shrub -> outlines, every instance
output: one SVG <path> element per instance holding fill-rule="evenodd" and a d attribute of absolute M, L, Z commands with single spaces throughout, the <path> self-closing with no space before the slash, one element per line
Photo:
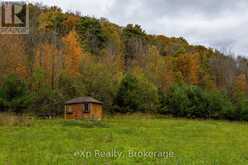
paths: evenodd
<path fill-rule="evenodd" d="M 179 85 L 174 85 L 170 90 L 166 97 L 164 97 L 163 103 L 160 104 L 167 104 L 168 110 L 168 112 L 176 116 L 182 117 L 197 118 L 214 118 L 218 119 L 222 118 L 229 119 L 233 119 L 234 117 L 234 108 L 231 102 L 228 98 L 228 97 L 223 94 L 219 92 L 208 92 L 200 88 L 195 86 Z"/>
<path fill-rule="evenodd" d="M 128 73 L 125 77 L 121 83 L 119 90 L 116 97 L 114 101 L 114 110 L 118 112 L 156 112 L 159 104 L 159 98 L 157 89 L 151 82 L 146 79 L 143 75 L 139 77 L 136 77 Z"/>
<path fill-rule="evenodd" d="M 207 109 L 208 105 L 208 97 L 206 93 L 200 88 L 195 86 L 188 86 L 190 87 L 186 88 L 186 94 L 188 98 L 189 102 L 189 107 L 185 109 L 189 109 L 185 112 L 187 113 L 189 117 L 196 118 L 196 117 L 201 118 L 209 118 L 210 114 L 209 109 Z"/>
<path fill-rule="evenodd" d="M 230 99 L 224 94 L 220 92 L 217 91 L 207 92 L 207 107 L 210 114 L 209 118 L 222 119 L 235 119 L 235 108 Z"/>
<path fill-rule="evenodd" d="M 59 92 L 66 98 L 68 99 L 85 95 L 85 86 L 79 78 L 72 78 L 69 76 L 65 74 L 61 74 L 59 78 L 58 87 Z"/>
<path fill-rule="evenodd" d="M 189 107 L 190 101 L 187 95 L 186 88 L 186 86 L 182 86 L 176 85 L 172 87 L 171 88 L 166 98 L 166 101 L 168 105 L 169 114 L 170 113 L 176 116 L 187 116 L 189 115 L 185 112 L 187 111 Z"/>
<path fill-rule="evenodd" d="M 161 90 L 158 91 L 160 104 L 159 105 L 158 113 L 163 114 L 169 114 L 169 111 L 167 101 L 167 97 L 165 93 Z"/>
<path fill-rule="evenodd" d="M 247 96 L 243 95 L 240 95 L 240 96 L 236 103 L 237 110 L 236 113 L 236 119 L 238 119 L 248 121 L 248 100 Z"/>
<path fill-rule="evenodd" d="M 62 115 L 64 111 L 64 107 L 63 107 L 65 99 L 64 98 L 61 94 L 57 93 L 59 92 L 48 87 L 44 87 L 42 88 L 41 88 L 33 94 L 33 100 L 32 104 L 29 108 L 29 112 L 32 113 L 33 113 L 41 117 L 54 117 L 58 115 Z"/>
<path fill-rule="evenodd" d="M 245 99 L 241 101 L 239 108 L 240 110 L 239 109 L 240 113 L 240 119 L 242 120 L 244 120 L 248 121 L 248 99 Z"/>
<path fill-rule="evenodd" d="M 6 110 L 13 112 L 19 113 L 23 113 L 24 109 L 28 107 L 28 106 L 31 102 L 32 101 L 26 84 L 25 81 L 24 81 L 20 79 L 15 75 L 10 75 L 6 77 L 3 83 L 0 96 L 0 107 L 3 107 L 5 111 Z"/>

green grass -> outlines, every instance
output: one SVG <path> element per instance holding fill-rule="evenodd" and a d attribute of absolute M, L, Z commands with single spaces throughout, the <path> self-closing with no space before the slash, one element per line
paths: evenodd
<path fill-rule="evenodd" d="M 82 121 L 63 121 L 62 119 L 50 120 L 34 120 L 26 126 L 18 126 L 14 125 L 0 126 L 0 165 L 19 165 L 60 164 L 64 165 L 93 164 L 142 164 L 166 164 L 213 165 L 222 164 L 229 165 L 248 164 L 248 123 L 216 121 L 202 121 L 181 119 L 161 118 L 135 115 L 133 116 L 120 116 L 106 119 L 102 122 Z M 161 151 L 174 153 L 175 154 L 164 158 L 128 157 L 128 151 L 146 151 L 155 152 Z M 96 158 L 94 154 L 95 150 L 99 150 L 107 152 L 113 149 L 122 152 L 124 156 L 120 158 L 106 158 Z M 87 157 L 83 155 L 83 150 L 92 154 Z"/>

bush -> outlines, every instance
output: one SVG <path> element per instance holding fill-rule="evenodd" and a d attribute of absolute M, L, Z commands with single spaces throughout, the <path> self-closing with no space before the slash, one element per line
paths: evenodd
<path fill-rule="evenodd" d="M 64 104 L 65 100 L 63 96 L 58 93 L 59 92 L 48 87 L 44 87 L 42 88 L 41 88 L 33 94 L 33 100 L 32 104 L 29 108 L 29 112 L 32 113 L 33 113 L 41 117 L 54 117 L 58 115 L 62 115 L 64 111 Z"/>
<path fill-rule="evenodd" d="M 165 93 L 161 90 L 158 91 L 160 104 L 159 105 L 158 113 L 168 115 L 169 113 L 169 111 L 167 101 L 167 97 Z"/>
<path fill-rule="evenodd" d="M 142 75 L 143 76 L 137 77 L 136 77 L 128 73 L 123 80 L 121 84 L 118 92 L 116 97 L 114 101 L 114 110 L 117 112 L 124 112 L 122 113 L 131 112 L 156 112 L 159 104 L 159 98 L 157 88 Z"/>
<path fill-rule="evenodd" d="M 24 81 L 20 79 L 15 75 L 10 75 L 6 77 L 3 83 L 2 88 L 0 92 L 0 107 L 2 107 L 5 111 L 9 110 L 8 111 L 19 113 L 23 113 L 24 109 L 26 109 L 30 104 L 32 100 L 31 95 L 30 97 L 29 92 L 26 84 L 25 81 Z"/>
<path fill-rule="evenodd" d="M 59 78 L 58 87 L 59 92 L 67 99 L 69 99 L 77 97 L 84 96 L 86 92 L 85 86 L 79 78 L 72 78 L 65 74 L 61 74 Z"/>
<path fill-rule="evenodd" d="M 164 101 L 160 104 L 167 104 L 168 110 L 168 112 L 176 116 L 182 117 L 197 118 L 206 118 L 204 119 L 210 118 L 221 119 L 219 118 L 232 119 L 234 118 L 234 108 L 230 100 L 224 95 L 218 92 L 207 92 L 200 88 L 195 86 L 179 85 L 174 85 L 170 90 L 168 94 L 163 100 Z"/>
<path fill-rule="evenodd" d="M 248 99 L 244 100 L 243 100 L 240 105 L 240 118 L 241 120 L 245 120 L 248 121 Z"/>
<path fill-rule="evenodd" d="M 236 119 L 238 119 L 248 121 L 248 99 L 247 97 L 243 95 L 244 96 L 241 96 L 236 104 L 237 104 Z"/>
<path fill-rule="evenodd" d="M 235 108 L 228 96 L 226 96 L 226 95 L 216 91 L 212 91 L 207 93 L 208 98 L 207 101 L 207 107 L 210 114 L 209 118 L 220 119 L 235 119 Z"/>
<path fill-rule="evenodd" d="M 187 111 L 189 107 L 190 101 L 187 95 L 186 88 L 186 86 L 182 86 L 176 85 L 172 87 L 171 87 L 170 91 L 169 91 L 165 102 L 167 102 L 168 108 L 169 113 L 170 113 L 176 116 L 187 116 L 186 110 Z"/>

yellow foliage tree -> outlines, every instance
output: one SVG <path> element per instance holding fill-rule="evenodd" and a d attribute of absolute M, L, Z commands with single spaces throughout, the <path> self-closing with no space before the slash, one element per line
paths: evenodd
<path fill-rule="evenodd" d="M 241 73 L 241 74 L 238 75 L 235 80 L 234 87 L 235 93 L 241 94 L 242 93 L 247 93 L 248 91 L 248 85 L 246 75 Z"/>
<path fill-rule="evenodd" d="M 80 45 L 78 41 L 78 36 L 76 32 L 74 31 L 72 31 L 62 39 L 65 47 L 64 50 L 64 68 L 66 73 L 72 76 L 76 76 L 79 74 L 80 64 L 82 53 L 82 51 Z"/>

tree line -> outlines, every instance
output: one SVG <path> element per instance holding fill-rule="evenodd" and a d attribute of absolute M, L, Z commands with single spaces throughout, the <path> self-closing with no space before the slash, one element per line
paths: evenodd
<path fill-rule="evenodd" d="M 59 7 L 48 7 L 37 4 L 30 4 L 30 35 L 0 35 L 0 111 L 8 111 L 18 113 L 30 113 L 41 116 L 48 115 L 56 116 L 63 114 L 63 103 L 67 100 L 72 98 L 86 95 L 94 97 L 104 102 L 104 108 L 109 113 L 129 113 L 133 112 L 156 113 L 193 118 L 206 118 L 240 120 L 248 120 L 248 60 L 243 57 L 235 58 L 229 55 L 225 55 L 219 51 L 201 46 L 192 46 L 183 38 L 171 38 L 160 35 L 149 35 L 138 25 L 130 24 L 124 27 L 119 26 L 103 18 L 98 19 L 93 17 L 83 16 L 79 13 L 63 12 Z"/>

